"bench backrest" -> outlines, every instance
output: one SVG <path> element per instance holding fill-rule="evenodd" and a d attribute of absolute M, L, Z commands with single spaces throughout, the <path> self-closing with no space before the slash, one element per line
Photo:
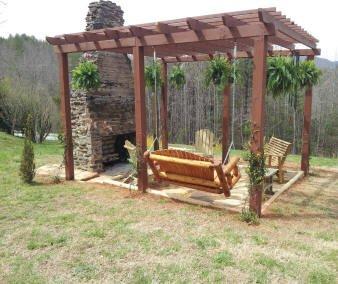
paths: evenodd
<path fill-rule="evenodd" d="M 201 129 L 195 132 L 195 147 L 197 151 L 209 156 L 213 156 L 213 152 L 214 134 L 208 129 Z"/>
<path fill-rule="evenodd" d="M 125 140 L 124 148 L 127 149 L 129 155 L 130 161 L 136 168 L 137 161 L 136 152 L 136 146 L 128 140 Z"/>
<path fill-rule="evenodd" d="M 181 175 L 203 179 L 213 181 L 214 179 L 214 174 L 213 161 L 209 158 L 200 156 L 192 153 L 179 150 L 161 150 L 155 151 L 150 153 L 150 159 L 154 161 L 159 168 L 159 171 L 168 173 Z"/>
<path fill-rule="evenodd" d="M 279 139 L 273 136 L 272 136 L 268 144 L 266 145 L 265 150 L 265 154 L 268 155 L 272 155 L 271 166 L 278 166 L 278 160 L 277 156 L 281 156 L 281 160 L 280 158 L 281 163 L 285 163 L 284 162 L 288 153 L 290 152 L 292 143 Z"/>

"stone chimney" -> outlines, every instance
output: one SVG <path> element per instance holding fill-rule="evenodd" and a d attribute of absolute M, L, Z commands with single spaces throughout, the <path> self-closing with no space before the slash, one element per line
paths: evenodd
<path fill-rule="evenodd" d="M 101 0 L 98 2 L 93 2 L 89 4 L 89 11 L 87 15 L 86 20 L 87 24 L 86 29 L 88 31 L 96 29 L 100 29 L 104 28 L 122 26 L 124 25 L 123 12 L 120 6 L 118 6 L 110 1 L 105 1 Z"/>
<path fill-rule="evenodd" d="M 134 106 L 134 94 L 132 70 L 130 61 L 126 55 L 117 53 L 100 51 L 85 53 L 83 56 L 92 60 L 97 64 L 100 74 L 102 85 L 97 91 L 93 92 L 73 91 L 71 99 L 73 136 L 74 144 L 74 162 L 76 167 L 81 169 L 98 172 L 103 171 L 105 166 L 113 162 L 120 160 L 124 161 L 127 157 L 127 153 L 123 147 L 126 138 L 135 143 Z M 109 1 L 98 1 L 89 4 L 89 11 L 86 18 L 87 23 L 86 30 L 100 29 L 108 27 L 114 27 L 124 25 L 123 12 L 119 6 Z"/>

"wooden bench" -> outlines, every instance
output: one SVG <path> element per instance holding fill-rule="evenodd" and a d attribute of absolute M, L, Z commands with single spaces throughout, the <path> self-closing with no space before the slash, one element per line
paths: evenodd
<path fill-rule="evenodd" d="M 209 157 L 213 157 L 214 135 L 209 129 L 201 129 L 195 132 L 195 146 L 196 152 L 200 152 L 204 154 L 202 155 Z"/>
<path fill-rule="evenodd" d="M 136 146 L 128 140 L 125 140 L 124 148 L 127 149 L 129 157 L 129 161 L 133 166 L 136 170 L 137 159 Z"/>
<path fill-rule="evenodd" d="M 279 182 L 279 183 L 283 183 L 284 181 L 284 172 L 283 168 L 285 160 L 291 149 L 291 147 L 292 143 L 279 139 L 273 136 L 272 136 L 268 144 L 265 146 L 264 153 L 266 157 L 266 166 L 270 168 L 275 168 L 278 170 L 276 174 L 277 174 Z"/>
<path fill-rule="evenodd" d="M 145 152 L 144 157 L 153 172 L 155 180 L 160 181 L 166 181 L 183 186 L 195 188 L 199 190 L 220 194 L 223 193 L 226 197 L 230 197 L 230 191 L 240 178 L 240 173 L 237 165 L 239 158 L 237 157 L 231 158 L 228 164 L 224 166 L 220 163 L 214 163 L 212 159 L 188 152 L 177 150 L 172 150 L 160 150 L 152 152 Z"/>

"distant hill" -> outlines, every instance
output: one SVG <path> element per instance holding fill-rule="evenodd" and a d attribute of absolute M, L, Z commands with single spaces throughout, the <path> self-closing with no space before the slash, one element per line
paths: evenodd
<path fill-rule="evenodd" d="M 317 66 L 322 69 L 334 69 L 337 65 L 338 67 L 338 61 L 331 61 L 325 58 L 317 57 L 316 56 L 315 61 Z"/>

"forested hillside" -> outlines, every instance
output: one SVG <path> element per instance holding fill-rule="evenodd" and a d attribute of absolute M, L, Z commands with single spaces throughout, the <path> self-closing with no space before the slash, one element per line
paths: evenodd
<path fill-rule="evenodd" d="M 28 113 L 33 113 L 36 141 L 41 142 L 50 131 L 59 132 L 59 104 L 57 68 L 57 61 L 52 49 L 47 43 L 25 35 L 16 35 L 6 39 L 0 38 L 0 128 L 10 133 L 16 130 L 21 131 Z M 182 67 L 186 75 L 186 83 L 182 91 L 171 89 L 169 96 L 169 138 L 171 143 L 193 143 L 195 131 L 202 128 L 210 128 L 214 133 L 219 141 L 221 137 L 222 92 L 213 87 L 207 87 L 205 83 L 205 71 L 207 63 L 184 63 Z M 314 88 L 312 131 L 311 141 L 312 153 L 317 155 L 338 156 L 338 103 L 337 64 L 324 59 L 317 59 L 317 64 L 323 71 L 323 76 L 318 86 Z M 275 99 L 269 94 L 266 100 L 266 137 L 273 135 L 286 140 L 294 142 L 294 152 L 299 153 L 301 142 L 301 136 L 303 121 L 303 95 L 298 101 L 296 107 L 291 106 L 287 98 L 282 97 Z M 237 64 L 243 79 L 235 87 L 235 148 L 243 148 L 249 139 L 250 131 L 251 80 L 252 65 L 250 60 L 240 59 Z M 148 100 L 148 130 L 152 129 L 150 100 Z M 70 57 L 71 70 L 78 60 L 78 55 L 74 55 Z"/>
<path fill-rule="evenodd" d="M 213 87 L 206 87 L 205 78 L 206 62 L 182 64 L 186 75 L 186 83 L 182 91 L 171 90 L 169 96 L 169 140 L 173 143 L 193 143 L 195 131 L 202 128 L 209 128 L 215 133 L 217 140 L 221 141 L 222 99 L 222 92 Z M 327 60 L 322 64 L 330 67 L 322 69 L 323 74 L 319 84 L 314 89 L 311 141 L 312 154 L 336 157 L 338 153 L 338 85 L 337 66 L 333 63 L 328 65 Z M 304 94 L 301 93 L 296 104 L 292 106 L 287 97 L 273 98 L 269 93 L 266 97 L 266 126 L 265 133 L 268 140 L 272 135 L 294 143 L 293 152 L 300 153 L 303 121 L 303 102 Z M 241 59 L 236 62 L 243 79 L 235 85 L 235 111 L 234 144 L 237 149 L 241 149 L 246 146 L 250 136 L 250 125 L 252 73 L 252 60 Z M 151 130 L 151 113 L 148 111 L 148 125 Z M 150 101 L 148 101 L 148 109 L 151 110 Z M 316 61 L 321 63 L 321 58 Z"/>
<path fill-rule="evenodd" d="M 12 134 L 16 131 L 22 131 L 29 113 L 33 116 L 33 123 L 34 135 L 36 142 L 42 142 L 51 131 L 55 132 L 59 131 L 59 99 L 58 68 L 56 58 L 51 46 L 44 41 L 40 41 L 32 37 L 24 35 L 15 35 L 5 39 L 0 37 L 0 128 Z"/>

